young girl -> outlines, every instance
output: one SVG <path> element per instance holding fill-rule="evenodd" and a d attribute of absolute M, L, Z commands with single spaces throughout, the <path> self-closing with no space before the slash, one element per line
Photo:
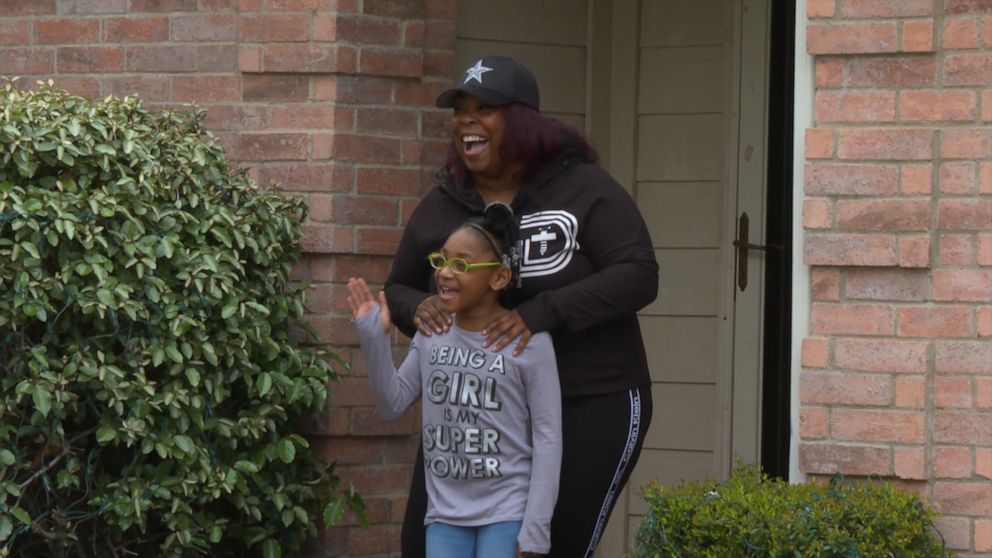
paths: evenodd
<path fill-rule="evenodd" d="M 380 292 L 377 304 L 363 279 L 350 278 L 348 299 L 367 362 L 376 405 L 385 420 L 397 419 L 418 397 L 422 397 L 423 448 L 428 498 L 426 555 L 432 558 L 505 558 L 541 556 L 550 550 L 550 522 L 557 496 L 561 455 L 561 410 L 560 387 L 550 334 L 538 332 L 519 355 L 482 350 L 483 326 L 503 310 L 497 298 L 514 278 L 515 221 L 508 205 L 494 204 L 486 208 L 484 216 L 469 219 L 449 236 L 441 250 L 429 255 L 437 291 L 447 313 L 454 314 L 454 325 L 447 332 L 429 337 L 416 333 L 403 363 L 397 371 L 391 358 L 388 334 L 392 326 L 384 292 Z"/>

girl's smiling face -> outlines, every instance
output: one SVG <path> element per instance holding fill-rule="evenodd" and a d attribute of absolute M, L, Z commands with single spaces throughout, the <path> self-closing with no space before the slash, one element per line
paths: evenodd
<path fill-rule="evenodd" d="M 503 139 L 505 130 L 505 119 L 503 113 L 497 108 L 486 105 L 468 94 L 459 94 L 455 100 L 451 122 L 451 131 L 456 150 L 468 169 L 477 176 L 488 179 L 496 179 L 501 177 L 505 170 L 505 166 L 499 155 L 499 148 Z"/>
<path fill-rule="evenodd" d="M 456 314 L 456 318 L 462 321 L 476 317 L 487 316 L 497 304 L 497 298 L 499 291 L 506 287 L 509 282 L 511 274 L 509 268 L 502 266 L 472 268 L 461 274 L 455 274 L 448 265 L 434 271 L 434 277 L 440 299 L 445 310 Z M 451 234 L 440 252 L 448 259 L 461 258 L 470 263 L 496 262 L 498 258 L 482 234 L 468 227 L 462 227 Z"/>

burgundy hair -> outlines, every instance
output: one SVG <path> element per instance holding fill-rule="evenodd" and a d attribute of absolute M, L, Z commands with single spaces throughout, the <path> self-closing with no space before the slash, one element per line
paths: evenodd
<path fill-rule="evenodd" d="M 595 151 L 581 133 L 573 127 L 556 119 L 547 117 L 534 108 L 518 103 L 497 107 L 505 119 L 505 133 L 498 152 L 504 164 L 520 163 L 522 168 L 517 179 L 524 181 L 532 178 L 540 166 L 564 151 L 572 152 L 577 160 L 592 162 L 598 160 Z M 459 155 L 454 141 L 451 141 L 444 170 L 457 187 L 463 186 L 469 173 L 465 163 Z"/>

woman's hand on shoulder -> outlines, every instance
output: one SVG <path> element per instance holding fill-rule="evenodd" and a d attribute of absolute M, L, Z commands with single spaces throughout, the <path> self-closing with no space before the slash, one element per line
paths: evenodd
<path fill-rule="evenodd" d="M 448 331 L 452 323 L 451 315 L 444 310 L 441 304 L 440 297 L 436 295 L 432 295 L 425 299 L 417 306 L 414 317 L 414 323 L 420 333 L 426 336 L 430 336 L 435 333 L 440 334 Z"/>
<path fill-rule="evenodd" d="M 358 319 L 363 317 L 374 309 L 376 302 L 366 282 L 363 278 L 350 278 L 347 285 L 349 293 L 347 300 L 353 315 L 353 319 Z M 388 333 L 391 328 L 391 316 L 388 307 L 384 291 L 380 291 L 378 296 L 379 310 L 379 319 L 384 331 Z"/>
<path fill-rule="evenodd" d="M 481 333 L 487 337 L 483 343 L 483 348 L 491 346 L 494 352 L 498 352 L 514 341 L 518 340 L 512 356 L 518 356 L 525 348 L 533 335 L 530 330 L 516 310 L 509 310 L 500 314 L 486 325 Z"/>

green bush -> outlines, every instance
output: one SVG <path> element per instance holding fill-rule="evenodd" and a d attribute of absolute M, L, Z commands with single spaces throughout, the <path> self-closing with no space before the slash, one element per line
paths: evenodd
<path fill-rule="evenodd" d="M 327 381 L 337 378 L 327 359 L 336 356 L 296 343 L 289 333 L 304 314 L 303 290 L 288 283 L 289 271 L 298 258 L 304 203 L 257 189 L 245 173 L 231 169 L 219 145 L 201 126 L 202 112 L 154 112 L 133 98 L 90 101 L 44 85 L 34 92 L 21 92 L 7 83 L 0 92 L 0 556 L 279 556 L 315 534 L 320 517 L 333 525 L 349 505 L 361 515 L 361 501 L 351 489 L 341 491 L 333 469 L 313 458 L 306 439 L 292 432 L 292 421 L 323 409 Z"/>
<path fill-rule="evenodd" d="M 639 558 L 744 558 L 931 558 L 952 556 L 932 527 L 933 512 L 922 504 L 915 495 L 882 482 L 843 482 L 837 477 L 829 483 L 790 484 L 763 476 L 757 467 L 741 466 L 724 483 L 699 482 L 680 487 L 662 486 L 655 482 L 645 488 L 644 498 L 650 510 L 637 530 L 634 557 Z"/>

